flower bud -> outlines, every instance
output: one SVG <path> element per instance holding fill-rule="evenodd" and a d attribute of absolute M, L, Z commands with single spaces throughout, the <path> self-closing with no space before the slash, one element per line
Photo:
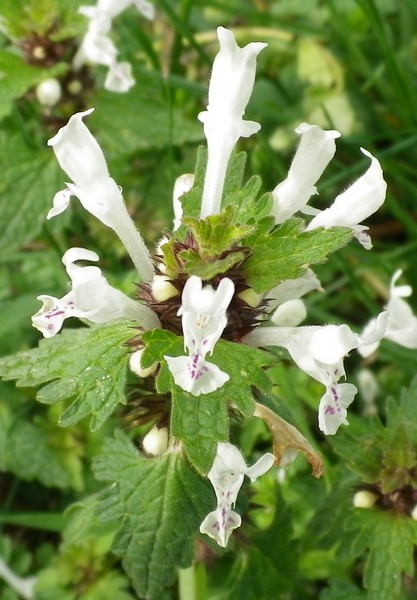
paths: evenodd
<path fill-rule="evenodd" d="M 238 298 L 239 298 L 244 301 L 247 305 L 253 308 L 256 308 L 260 303 L 262 299 L 262 296 L 258 294 L 251 288 L 247 288 L 238 294 Z"/>
<path fill-rule="evenodd" d="M 169 278 L 164 275 L 155 275 L 152 281 L 151 287 L 153 296 L 158 302 L 163 302 L 175 296 L 179 295 L 179 291 L 175 286 L 171 284 Z"/>
<path fill-rule="evenodd" d="M 74 96 L 79 95 L 82 90 L 82 83 L 78 79 L 74 79 L 67 84 L 67 89 L 70 94 Z"/>
<path fill-rule="evenodd" d="M 168 447 L 168 429 L 165 427 L 159 428 L 155 425 L 145 436 L 142 443 L 144 451 L 148 454 L 152 456 L 159 456 L 163 454 Z"/>
<path fill-rule="evenodd" d="M 367 490 L 361 490 L 356 492 L 353 498 L 353 503 L 354 507 L 361 508 L 372 508 L 375 504 L 378 498 L 376 494 Z"/>
<path fill-rule="evenodd" d="M 413 520 L 417 520 L 417 506 L 416 504 L 412 510 L 410 515 Z"/>
<path fill-rule="evenodd" d="M 270 320 L 276 325 L 286 327 L 296 327 L 306 318 L 307 314 L 306 308 L 302 300 L 298 299 L 294 299 L 286 302 L 277 307 Z"/>
<path fill-rule="evenodd" d="M 57 104 L 61 97 L 62 90 L 60 84 L 58 80 L 54 78 L 50 78 L 43 81 L 37 86 L 36 91 L 36 95 L 38 100 L 41 105 L 47 107 L 51 107 Z"/>
<path fill-rule="evenodd" d="M 130 357 L 129 365 L 131 370 L 137 375 L 143 378 L 147 377 L 155 372 L 158 366 L 158 362 L 154 362 L 150 367 L 144 368 L 141 365 L 141 360 L 144 350 L 143 348 L 133 353 Z"/>

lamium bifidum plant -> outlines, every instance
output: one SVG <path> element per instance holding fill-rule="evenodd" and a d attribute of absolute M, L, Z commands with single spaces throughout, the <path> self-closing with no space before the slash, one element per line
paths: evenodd
<path fill-rule="evenodd" d="M 318 400 L 318 428 L 326 435 L 335 435 L 340 426 L 348 426 L 347 411 L 358 389 L 345 381 L 344 359 L 353 349 L 367 357 L 384 337 L 414 348 L 415 317 L 403 299 L 411 290 L 394 286 L 399 274 L 394 275 L 388 306 L 358 334 L 345 324 L 301 325 L 307 315 L 302 296 L 322 287 L 312 268 L 351 241 L 371 250 L 372 242 L 363 222 L 384 203 L 386 187 L 380 163 L 367 149 L 360 149 L 369 163 L 365 172 L 322 211 L 310 206 L 319 179 L 334 155 L 339 132 L 303 122 L 295 129 L 300 139 L 286 179 L 268 193 L 261 193 L 262 183 L 257 175 L 244 183 L 245 155 L 234 150 L 240 138 L 255 135 L 261 125 L 242 119 L 254 85 L 257 55 L 268 45 L 255 41 L 240 49 L 231 31 L 218 27 L 220 49 L 213 63 L 206 110 L 199 114 L 208 146 L 199 148 L 194 174 L 185 174 L 176 180 L 172 197 L 175 215 L 172 231 L 164 231 L 155 249 L 149 250 L 129 214 L 120 188 L 110 175 L 102 149 L 84 121 L 94 122 L 93 108 L 75 113 L 48 142 L 69 181 L 55 196 L 47 219 L 58 219 L 76 196 L 85 210 L 114 231 L 123 244 L 138 273 L 130 296 L 110 285 L 98 266 L 80 264 L 100 261 L 97 252 L 81 247 L 68 248 L 62 259 L 72 286 L 61 298 L 39 295 L 42 306 L 31 320 L 44 337 L 39 347 L 1 360 L 0 370 L 5 379 L 16 379 L 18 386 L 40 386 L 36 399 L 45 404 L 67 404 L 58 424 L 66 428 L 88 417 L 94 433 L 122 408 L 120 427 L 105 442 L 93 466 L 95 478 L 108 486 L 101 494 L 87 501 L 86 508 L 113 531 L 112 546 L 140 598 L 159 598 L 163 588 L 172 584 L 179 569 L 189 568 L 198 553 L 250 543 L 244 531 L 252 525 L 241 517 L 250 510 L 248 480 L 254 481 L 275 466 L 286 467 L 301 452 L 311 464 L 313 475 L 320 478 L 323 468 L 320 456 L 299 430 L 278 414 L 269 400 L 273 385 L 269 372 L 286 352 L 297 366 L 324 387 Z M 270 447 L 249 466 L 236 442 L 236 431 L 243 420 L 262 420 L 270 432 Z M 107 87 L 121 93 L 131 85 L 128 66 L 117 63 L 110 47 L 112 59 L 102 63 L 109 67 Z M 382 504 L 394 485 L 385 472 L 363 484 Z M 78 56 L 80 66 L 94 51 L 97 13 L 85 10 L 91 24 Z M 78 317 L 85 326 L 61 330 L 66 318 Z M 134 381 L 126 395 L 127 370 Z M 131 430 L 123 427 L 129 419 L 136 426 Z"/>

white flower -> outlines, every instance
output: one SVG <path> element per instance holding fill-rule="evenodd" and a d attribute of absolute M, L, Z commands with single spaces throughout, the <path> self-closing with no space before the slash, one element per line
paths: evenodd
<path fill-rule="evenodd" d="M 277 223 L 282 223 L 297 212 L 303 209 L 312 195 L 317 194 L 316 183 L 321 176 L 324 170 L 334 155 L 336 150 L 335 139 L 341 136 L 337 130 L 325 131 L 315 125 L 303 123 L 296 128 L 295 132 L 301 135 L 301 139 L 286 179 L 277 186 L 272 192 L 274 203 L 271 212 Z"/>
<path fill-rule="evenodd" d="M 217 506 L 216 510 L 208 514 L 200 526 L 200 532 L 209 535 L 222 547 L 226 547 L 231 533 L 235 529 L 241 525 L 240 517 L 233 509 L 245 475 L 249 477 L 252 482 L 269 470 L 275 462 L 274 454 L 266 453 L 251 467 L 247 466 L 240 451 L 230 443 L 218 443 L 216 456 L 211 469 L 208 474 L 208 478 L 212 484 L 217 498 Z"/>
<path fill-rule="evenodd" d="M 59 101 L 62 95 L 62 90 L 60 82 L 54 78 L 48 78 L 39 83 L 35 90 L 36 96 L 41 105 L 49 108 L 55 106 Z"/>
<path fill-rule="evenodd" d="M 306 318 L 307 313 L 306 308 L 303 302 L 300 298 L 312 290 L 322 290 L 321 284 L 315 274 L 311 269 L 307 269 L 302 276 L 295 279 L 288 280 L 284 280 L 267 294 L 266 299 L 268 302 L 269 309 L 275 309 L 271 316 L 271 320 L 275 325 L 284 326 L 296 326 Z"/>
<path fill-rule="evenodd" d="M 195 353 L 189 356 L 184 356 L 174 357 L 164 356 L 176 384 L 184 390 L 196 396 L 210 393 L 223 386 L 230 378 L 228 374 L 222 371 L 215 365 L 207 361 L 199 353 Z"/>
<path fill-rule="evenodd" d="M 346 325 L 307 326 L 301 327 L 259 327 L 247 335 L 243 340 L 247 344 L 258 346 L 267 346 L 276 345 L 286 348 L 294 361 L 300 369 L 324 385 L 327 389 L 319 404 L 319 427 L 326 434 L 335 434 L 340 424 L 348 424 L 346 417 L 346 409 L 353 400 L 357 390 L 352 384 L 338 384 L 339 379 L 345 376 L 343 361 L 344 357 L 353 349 L 372 343 L 384 335 L 388 317 L 388 313 L 382 312 L 376 319 L 372 329 L 367 332 L 366 336 L 356 334 Z"/>
<path fill-rule="evenodd" d="M 35 576 L 21 577 L 15 574 L 1 557 L 0 560 L 0 576 L 15 593 L 25 600 L 31 600 L 35 598 L 34 589 L 37 579 Z"/>
<path fill-rule="evenodd" d="M 99 0 L 95 6 L 81 6 L 78 11 L 89 19 L 88 29 L 78 50 L 73 60 L 73 68 L 78 70 L 86 63 L 94 63 L 107 66 L 109 70 L 104 85 L 106 89 L 116 92 L 126 92 L 134 85 L 135 81 L 131 72 L 131 66 L 128 62 L 118 63 L 117 58 L 118 51 L 112 41 L 107 35 L 111 29 L 113 19 L 131 5 L 135 5 L 138 10 L 148 19 L 153 19 L 155 14 L 153 5 L 145 0 Z"/>
<path fill-rule="evenodd" d="M 176 231 L 180 226 L 183 213 L 182 204 L 180 197 L 192 189 L 194 182 L 194 174 L 184 174 L 177 178 L 174 185 L 173 194 L 173 202 L 174 216 L 173 231 Z"/>
<path fill-rule="evenodd" d="M 132 5 L 134 5 L 141 14 L 150 20 L 154 19 L 155 13 L 155 9 L 153 5 L 145 0 L 98 0 L 96 6 L 81 6 L 78 11 L 91 19 L 97 19 L 99 15 L 105 15 L 110 20 L 114 19 L 118 15 Z"/>
<path fill-rule="evenodd" d="M 94 137 L 83 122 L 83 118 L 92 113 L 92 109 L 73 115 L 65 126 L 61 128 L 55 136 L 48 141 L 48 145 L 52 146 L 61 168 L 66 172 L 73 182 L 67 184 L 68 187 L 55 195 L 52 208 L 47 215 L 48 219 L 62 213 L 68 206 L 72 195 L 77 196 L 84 208 L 106 225 L 114 230 L 123 243 L 144 282 L 149 282 L 155 273 L 151 258 L 142 238 L 136 228 L 127 211 L 120 188 L 110 176 L 102 150 Z"/>
<path fill-rule="evenodd" d="M 402 270 L 397 270 L 391 279 L 390 294 L 389 300 L 385 308 L 388 314 L 387 326 L 383 337 L 399 344 L 407 348 L 413 349 L 417 348 L 417 318 L 408 304 L 403 298 L 410 296 L 412 292 L 412 288 L 407 285 L 396 286 L 396 282 L 402 274 Z M 379 345 L 380 340 L 375 340 L 373 343 L 361 345 L 358 350 L 363 357 L 367 357 L 375 351 Z M 362 335 L 366 336 L 371 328 L 375 328 L 375 319 L 372 319 L 365 327 Z"/>
<path fill-rule="evenodd" d="M 47 338 L 54 336 L 60 330 L 65 319 L 71 317 L 77 317 L 86 319 L 94 323 L 104 323 L 120 317 L 125 317 L 137 321 L 145 329 L 151 329 L 159 326 L 159 319 L 151 309 L 127 297 L 120 291 L 110 286 L 98 267 L 94 266 L 79 266 L 75 263 L 80 260 L 99 261 L 98 255 L 94 252 L 80 248 L 72 248 L 64 254 L 62 259 L 72 283 L 72 290 L 60 299 L 46 295 L 37 296 L 39 300 L 43 302 L 43 307 L 32 318 L 33 325 Z"/>
<path fill-rule="evenodd" d="M 278 306 L 271 317 L 271 322 L 275 325 L 289 327 L 297 327 L 307 316 L 307 310 L 304 302 L 300 299 L 296 299 L 292 300 L 289 300 Z"/>
<path fill-rule="evenodd" d="M 270 310 L 288 301 L 298 299 L 313 290 L 317 290 L 322 291 L 321 284 L 314 272 L 310 269 L 307 269 L 303 275 L 297 278 L 283 281 L 267 293 L 266 297 Z"/>
<path fill-rule="evenodd" d="M 228 278 L 223 278 L 215 291 L 210 285 L 203 288 L 201 277 L 191 276 L 185 284 L 182 295 L 182 304 L 177 314 L 182 317 L 182 324 L 185 349 L 189 351 L 189 356 L 172 357 L 164 356 L 176 384 L 186 391 L 196 395 L 209 393 L 221 387 L 229 380 L 229 376 L 213 364 L 205 360 L 207 353 L 212 353 L 215 345 L 221 336 L 227 324 L 226 312 L 233 296 L 235 288 L 233 282 Z"/>
<path fill-rule="evenodd" d="M 346 190 L 336 198 L 330 207 L 318 213 L 307 226 L 307 231 L 320 227 L 331 227 L 336 226 L 349 227 L 353 229 L 358 240 L 366 249 L 370 249 L 372 245 L 369 235 L 366 233 L 367 227 L 362 225 L 361 222 L 378 210 L 384 202 L 387 187 L 379 161 L 366 150 L 361 148 L 363 154 L 371 159 L 371 164 L 367 171 Z"/>
<path fill-rule="evenodd" d="M 214 60 L 209 89 L 207 110 L 199 114 L 198 118 L 203 122 L 208 148 L 208 160 L 204 186 L 201 210 L 201 218 L 218 213 L 220 209 L 222 195 L 227 165 L 233 148 L 240 137 L 247 137 L 257 132 L 261 128 L 258 123 L 243 120 L 243 116 L 253 88 L 256 68 L 256 58 L 259 53 L 267 44 L 254 41 L 243 48 L 238 48 L 232 32 L 220 26 L 217 30 L 220 46 L 220 50 Z"/>
<path fill-rule="evenodd" d="M 182 317 L 182 325 L 184 336 L 184 345 L 191 353 L 198 352 L 204 357 L 208 352 L 212 353 L 214 346 L 222 334 L 227 322 L 226 312 L 235 291 L 234 283 L 227 277 L 221 280 L 215 291 L 210 285 L 203 287 L 201 277 L 191 276 L 185 284 L 182 295 L 182 303 L 177 315 Z"/>

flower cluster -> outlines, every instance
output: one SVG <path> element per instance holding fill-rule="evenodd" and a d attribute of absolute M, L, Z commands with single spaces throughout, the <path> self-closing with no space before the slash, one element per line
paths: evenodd
<path fill-rule="evenodd" d="M 135 81 L 132 76 L 131 64 L 124 62 L 117 62 L 118 51 L 109 36 L 113 19 L 131 5 L 135 6 L 140 13 L 149 19 L 154 19 L 154 6 L 145 0 L 97 0 L 97 4 L 93 6 L 81 6 L 79 12 L 89 19 L 88 29 L 73 60 L 73 68 L 77 70 L 87 63 L 99 64 L 108 67 L 108 70 L 104 85 L 106 89 L 116 92 L 126 92 L 134 85 Z"/>
<path fill-rule="evenodd" d="M 409 294 L 409 288 L 395 288 L 398 273 L 394 276 L 390 300 L 385 310 L 359 335 L 346 325 L 300 326 L 307 313 L 301 297 L 313 290 L 321 290 L 320 282 L 310 268 L 299 278 L 288 279 L 262 294 L 257 294 L 244 282 L 238 265 L 208 277 L 182 272 L 175 279 L 168 276 L 160 254 L 169 240 L 165 237 L 159 244 L 157 260 L 153 259 L 127 211 L 120 188 L 110 176 L 104 156 L 97 142 L 84 123 L 92 108 L 72 116 L 67 124 L 49 141 L 62 168 L 71 179 L 66 188 L 56 194 L 48 218 L 56 217 L 69 206 L 71 197 L 76 196 L 87 211 L 114 230 L 125 246 L 147 291 L 138 300 L 132 300 L 109 285 L 97 266 L 78 266 L 79 260 L 98 261 L 100 257 L 88 250 L 74 247 L 64 254 L 63 260 L 72 284 L 71 290 L 61 299 L 39 295 L 44 307 L 33 317 L 33 323 L 47 338 L 56 335 L 66 318 L 74 316 L 101 324 L 122 316 L 131 319 L 143 330 L 165 327 L 173 321 L 175 334 L 182 328 L 186 356 L 163 356 L 175 386 L 194 396 L 210 394 L 228 382 L 231 375 L 207 359 L 222 336 L 255 347 L 279 346 L 286 349 L 297 366 L 324 386 L 326 390 L 319 403 L 318 427 L 326 434 L 335 434 L 341 424 L 347 425 L 347 410 L 357 391 L 354 385 L 339 381 L 345 377 L 344 357 L 355 348 L 365 356 L 385 337 L 406 345 L 414 344 L 417 321 L 401 298 Z M 325 210 L 314 209 L 307 204 L 317 191 L 316 183 L 335 153 L 339 131 L 325 131 L 314 125 L 303 123 L 296 129 L 300 142 L 286 179 L 275 187 L 270 215 L 278 228 L 299 211 L 311 219 L 303 226 L 306 233 L 318 228 L 347 227 L 367 250 L 372 244 L 363 221 L 377 210 L 385 200 L 386 185 L 379 162 L 366 149 L 361 151 L 370 161 L 370 167 Z M 239 49 L 231 32 L 221 27 L 217 30 L 221 48 L 214 62 L 207 109 L 199 115 L 207 139 L 208 157 L 201 202 L 200 222 L 221 213 L 223 191 L 229 158 L 239 138 L 256 134 L 260 125 L 242 119 L 254 84 L 257 55 L 267 44 L 255 42 Z M 245 474 L 253 481 L 271 467 L 275 459 L 269 452 L 249 469 L 237 448 L 223 441 L 218 444 L 217 454 L 208 476 L 214 487 L 218 504 L 201 525 L 201 531 L 211 536 L 222 546 L 226 546 L 231 531 L 240 525 L 240 517 L 233 508 Z M 104 2 L 83 11 L 90 20 L 90 28 L 78 57 L 81 62 L 107 47 L 110 80 L 120 79 L 123 68 L 115 62 L 115 52 L 106 36 L 113 17 L 131 2 Z M 182 196 L 194 185 L 193 175 L 185 175 L 177 180 L 174 191 L 175 218 L 172 236 L 183 247 L 198 249 L 190 231 L 184 233 Z M 142 378 L 154 373 L 158 366 L 141 368 L 142 349 L 132 355 L 131 366 Z M 233 319 L 243 305 L 247 319 L 242 335 L 233 335 Z M 151 11 L 145 0 L 133 3 L 150 18 Z M 242 252 L 238 259 L 243 263 L 247 254 Z M 164 319 L 169 311 L 171 322 Z"/>

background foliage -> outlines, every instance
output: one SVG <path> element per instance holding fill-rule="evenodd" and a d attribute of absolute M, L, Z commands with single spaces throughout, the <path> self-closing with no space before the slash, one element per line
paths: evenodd
<path fill-rule="evenodd" d="M 294 127 L 303 121 L 339 129 L 338 151 L 319 187 L 318 205 L 325 206 L 349 182 L 363 171 L 366 163 L 358 152 L 362 145 L 380 159 L 388 183 L 387 203 L 369 223 L 375 248 L 369 253 L 352 243 L 315 269 L 327 294 L 313 294 L 308 299 L 309 323 L 345 322 L 358 329 L 385 303 L 390 276 L 397 268 L 404 268 L 405 278 L 416 290 L 417 6 L 413 0 L 157 0 L 157 20 L 146 23 L 132 8 L 115 21 L 114 34 L 121 56 L 133 64 L 137 85 L 127 94 L 115 95 L 102 89 L 104 72 L 98 67 L 91 72 L 98 83 L 86 82 L 80 93 L 50 111 L 38 105 L 33 88 L 49 74 L 65 78 L 66 61 L 46 69 L 23 59 L 22 44 L 34 32 L 44 38 L 52 23 L 58 23 L 54 41 L 83 35 L 85 21 L 77 14 L 78 2 L 2 0 L 0 13 L 5 18 L 10 36 L 0 34 L 0 338 L 2 355 L 28 350 L 27 363 L 8 367 L 26 372 L 40 335 L 30 325 L 30 315 L 38 309 L 37 294 L 62 295 L 67 277 L 59 259 L 68 247 L 82 245 L 98 252 L 108 280 L 132 295 L 135 273 L 113 234 L 82 212 L 75 202 L 71 213 L 46 223 L 45 215 L 64 178 L 45 142 L 79 106 L 97 108 L 89 123 L 104 150 L 113 177 L 123 188 L 128 207 L 149 244 L 154 244 L 172 219 L 171 196 L 175 178 L 185 172 L 193 172 L 197 145 L 204 140 L 196 115 L 204 108 L 212 58 L 218 47 L 214 29 L 221 24 L 234 30 L 240 46 L 254 40 L 268 41 L 268 49 L 261 54 L 254 92 L 246 116 L 262 123 L 261 133 L 240 144 L 249 153 L 245 176 L 262 175 L 261 194 L 274 188 L 285 177 L 295 143 Z M 295 424 L 324 456 L 326 474 L 322 480 L 313 479 L 301 457 L 284 472 L 271 472 L 255 484 L 253 522 L 246 522 L 241 534 L 226 552 L 197 541 L 198 569 L 181 571 L 179 583 L 158 594 L 160 600 L 206 598 L 209 599 L 371 600 L 413 598 L 417 593 L 413 575 L 417 525 L 411 517 L 416 468 L 415 381 L 417 353 L 384 341 L 373 364 L 353 356 L 346 362 L 350 381 L 358 383 L 361 392 L 350 412 L 350 428 L 341 430 L 334 439 L 326 439 L 316 429 L 318 384 L 285 362 L 272 370 L 274 393 L 268 400 L 281 414 Z M 128 600 L 137 596 L 110 545 L 117 532 L 118 555 L 134 541 L 103 517 L 111 513 L 111 498 L 101 499 L 97 515 L 97 496 L 112 476 L 112 465 L 102 457 L 121 452 L 129 469 L 130 439 L 139 439 L 141 432 L 125 419 L 132 405 L 120 405 L 112 418 L 98 431 L 93 431 L 77 399 L 69 407 L 66 399 L 94 394 L 95 381 L 74 381 L 74 371 L 60 387 L 51 382 L 34 402 L 36 393 L 23 378 L 18 389 L 7 382 L 0 383 L 0 554 L 19 575 L 38 573 L 38 600 Z M 269 448 L 270 440 L 262 427 L 251 423 L 239 430 L 239 444 L 247 455 Z M 33 378 L 39 385 L 53 379 L 54 358 L 51 344 L 44 354 L 44 363 L 33 364 Z M 118 353 L 118 343 L 127 332 L 97 332 L 97 361 L 105 350 Z M 356 489 L 382 491 L 374 508 L 353 508 Z M 360 384 L 362 369 L 371 367 L 378 385 L 375 398 Z M 162 526 L 160 557 L 166 552 L 192 553 L 192 548 L 169 547 L 169 532 Z M 113 492 L 128 501 L 130 481 L 121 479 Z M 203 484 L 192 471 L 182 474 L 188 490 Z M 410 492 L 400 511 L 392 492 L 400 488 Z M 124 564 L 135 583 L 144 564 Z M 91 425 L 96 430 L 106 409 L 106 389 L 103 390 L 103 414 L 93 414 Z M 17 596 L 0 581 L 0 598 L 14 600 Z M 83 331 L 63 333 L 74 340 L 75 352 Z M 148 491 L 150 501 L 158 496 L 157 480 Z M 206 507 L 194 507 L 197 521 Z M 112 437 L 115 426 L 128 433 Z M 138 495 L 137 503 L 146 503 L 148 496 Z M 76 371 L 85 369 L 79 356 Z M 189 440 L 189 453 L 198 452 Z"/>

